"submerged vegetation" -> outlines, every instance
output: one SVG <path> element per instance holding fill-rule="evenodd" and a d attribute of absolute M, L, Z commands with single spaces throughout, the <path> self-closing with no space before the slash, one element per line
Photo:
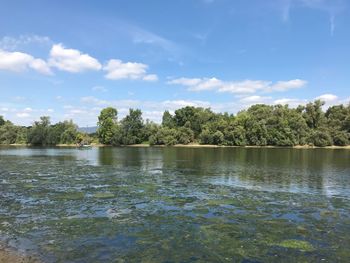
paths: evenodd
<path fill-rule="evenodd" d="M 286 105 L 271 105 L 257 104 L 235 115 L 226 113 L 214 113 L 211 109 L 189 106 L 176 110 L 173 115 L 168 111 L 164 112 L 161 125 L 147 120 L 143 121 L 141 109 L 130 109 L 128 115 L 118 122 L 118 110 L 111 107 L 103 109 L 98 117 L 98 128 L 97 133 L 88 135 L 77 131 L 78 127 L 71 121 L 66 121 L 51 125 L 49 117 L 41 117 L 40 121 L 35 121 L 32 127 L 23 127 L 14 125 L 9 121 L 5 121 L 0 115 L 0 144 L 25 143 L 35 145 L 49 145 L 82 143 L 89 143 L 94 140 L 106 145 L 128 145 L 146 143 L 153 145 L 169 145 L 194 143 L 231 146 L 264 146 L 268 145 L 277 146 L 309 145 L 322 147 L 334 145 L 341 146 L 350 145 L 350 105 L 338 105 L 329 107 L 324 113 L 323 108 L 324 102 L 317 100 L 296 108 L 291 108 Z"/>

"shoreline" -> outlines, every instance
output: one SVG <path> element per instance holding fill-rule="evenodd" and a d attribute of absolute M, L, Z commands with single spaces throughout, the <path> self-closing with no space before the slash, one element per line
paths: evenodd
<path fill-rule="evenodd" d="M 271 145 L 259 146 L 255 145 L 237 146 L 214 145 L 208 144 L 201 144 L 195 143 L 184 145 L 186 144 L 178 144 L 169 146 L 163 145 L 138 144 L 124 145 L 116 146 L 94 143 L 88 146 L 95 147 L 116 147 L 116 148 L 120 147 L 141 148 L 146 148 L 150 147 L 159 148 L 165 147 L 184 148 L 262 148 L 269 148 L 292 149 L 350 149 L 350 145 L 344 146 L 334 146 L 336 145 L 322 147 L 316 146 L 305 145 L 285 146 L 277 146 Z M 39 147 L 48 147 L 69 148 L 80 148 L 75 144 L 58 144 L 51 146 L 36 146 Z M 28 144 L 0 144 L 0 147 L 37 147 L 32 145 Z"/>

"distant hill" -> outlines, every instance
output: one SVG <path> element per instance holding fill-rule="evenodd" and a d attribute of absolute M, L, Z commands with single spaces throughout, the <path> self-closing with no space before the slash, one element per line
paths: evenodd
<path fill-rule="evenodd" d="M 83 132 L 88 134 L 95 133 L 97 131 L 98 127 L 97 126 L 94 126 L 90 127 L 80 127 L 79 126 L 78 131 Z"/>

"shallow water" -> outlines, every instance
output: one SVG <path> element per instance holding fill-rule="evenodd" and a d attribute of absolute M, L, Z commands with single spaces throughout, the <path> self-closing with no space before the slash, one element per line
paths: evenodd
<path fill-rule="evenodd" d="M 90 149 L 46 148 L 2 148 L 0 150 L 0 238 L 17 249 L 40 255 L 45 262 L 251 262 L 350 262 L 350 150 L 335 149 L 182 148 L 94 148 Z"/>

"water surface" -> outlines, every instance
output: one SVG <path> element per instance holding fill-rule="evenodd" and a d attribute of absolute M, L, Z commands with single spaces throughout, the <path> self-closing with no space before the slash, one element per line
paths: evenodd
<path fill-rule="evenodd" d="M 95 148 L 82 150 L 66 148 L 2 148 L 0 150 L 0 238 L 11 246 L 29 253 L 39 254 L 44 262 L 248 262 L 350 262 L 350 150 L 335 149 L 185 148 Z"/>

